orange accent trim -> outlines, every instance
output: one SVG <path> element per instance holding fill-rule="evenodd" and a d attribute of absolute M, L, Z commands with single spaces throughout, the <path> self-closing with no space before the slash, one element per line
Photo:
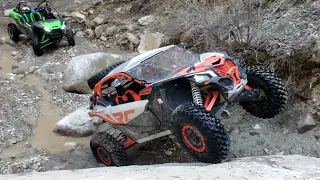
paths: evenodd
<path fill-rule="evenodd" d="M 109 115 L 105 115 L 101 113 L 94 112 L 90 112 L 87 114 L 91 117 L 95 117 L 96 116 L 103 120 L 103 121 L 107 122 L 111 124 L 118 125 L 124 125 L 124 123 L 120 123 L 113 120 Z"/>
<path fill-rule="evenodd" d="M 233 66 L 235 67 L 230 67 L 229 71 L 226 73 L 231 76 L 230 77 L 234 80 L 235 84 L 239 84 L 241 81 L 240 74 L 239 76 L 238 66 Z"/>
<path fill-rule="evenodd" d="M 132 90 L 127 90 L 123 96 L 119 96 L 118 94 L 115 98 L 116 105 L 117 104 L 119 104 L 119 99 L 122 98 L 122 100 L 126 102 L 127 101 L 128 101 L 127 93 L 128 94 L 130 94 L 134 99 L 134 101 L 140 101 L 141 99 L 139 95 Z"/>
<path fill-rule="evenodd" d="M 152 90 L 152 87 L 148 87 L 144 89 L 143 89 L 139 92 L 139 96 L 142 96 L 151 94 Z"/>
<path fill-rule="evenodd" d="M 107 166 L 109 166 L 113 163 L 112 162 L 111 158 L 108 152 L 102 147 L 98 147 L 97 150 L 97 154 L 99 158 L 102 162 L 104 164 Z M 106 151 L 110 159 L 110 161 L 109 162 L 105 161 L 104 157 L 103 159 L 100 153 L 101 149 L 102 150 Z"/>
<path fill-rule="evenodd" d="M 128 137 L 127 136 L 127 140 L 123 143 L 124 147 L 124 148 L 128 148 L 129 147 L 136 143 L 136 141 Z"/>
<path fill-rule="evenodd" d="M 211 111 L 218 97 L 219 93 L 218 91 L 212 91 L 207 95 L 204 106 L 207 111 Z"/>
<path fill-rule="evenodd" d="M 182 134 L 183 138 L 187 144 L 188 144 L 191 149 L 195 151 L 200 153 L 205 151 L 206 149 L 206 144 L 204 138 L 200 132 L 191 126 L 189 125 L 184 125 L 182 128 Z M 189 129 L 193 131 L 197 134 L 200 139 L 202 143 L 202 144 L 201 148 L 198 148 L 193 145 L 192 144 L 189 140 L 186 134 L 186 130 Z"/>
<path fill-rule="evenodd" d="M 247 85 L 245 85 L 244 89 L 247 90 L 252 91 L 250 90 L 254 90 L 255 89 Z"/>

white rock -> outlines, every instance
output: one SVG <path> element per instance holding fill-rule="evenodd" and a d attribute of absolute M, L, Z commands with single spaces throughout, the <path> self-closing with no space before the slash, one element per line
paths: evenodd
<path fill-rule="evenodd" d="M 85 107 L 80 107 L 75 111 L 66 116 L 61 120 L 57 122 L 54 131 L 64 135 L 72 136 L 77 137 L 89 136 L 97 130 L 97 127 L 92 120 L 92 118 L 88 115 L 89 109 Z"/>
<path fill-rule="evenodd" d="M 5 17 L 9 17 L 10 14 L 10 10 L 8 9 L 9 10 L 4 10 L 4 15 Z"/>
<path fill-rule="evenodd" d="M 147 31 L 141 36 L 141 40 L 139 45 L 137 49 L 139 53 L 141 53 L 154 49 L 159 48 L 162 44 L 164 40 L 163 37 L 164 35 L 160 33 L 151 33 L 148 31 Z"/>
<path fill-rule="evenodd" d="M 112 64 L 121 60 L 123 60 L 123 57 L 119 55 L 99 52 L 96 53 L 83 55 L 82 55 L 72 58 L 70 62 L 64 72 L 63 87 L 62 87 L 65 91 L 70 92 L 76 92 L 86 94 L 90 94 L 93 92 L 92 91 L 87 84 L 88 79 L 99 71 L 106 68 L 108 65 Z"/>
<path fill-rule="evenodd" d="M 82 31 L 78 31 L 76 34 L 76 36 L 80 37 L 84 37 L 86 33 L 85 33 Z"/>
<path fill-rule="evenodd" d="M 15 57 L 16 55 L 17 57 L 18 53 L 17 51 L 13 51 L 12 50 L 11 55 Z"/>
<path fill-rule="evenodd" d="M 259 125 L 260 124 L 256 124 L 253 128 L 256 130 L 260 130 L 261 129 Z"/>
<path fill-rule="evenodd" d="M 141 17 L 138 21 L 139 24 L 145 26 L 153 22 L 154 22 L 155 18 L 153 15 L 149 15 L 147 16 Z"/>
<path fill-rule="evenodd" d="M 77 145 L 77 143 L 73 142 L 67 142 L 63 145 L 70 148 L 75 148 Z"/>
<path fill-rule="evenodd" d="M 107 38 L 103 36 L 101 36 L 100 39 L 101 40 L 105 42 L 107 41 Z"/>
<path fill-rule="evenodd" d="M 74 12 L 73 11 L 72 16 L 78 23 L 82 23 L 85 22 L 86 18 L 87 17 L 83 14 L 79 12 Z"/>

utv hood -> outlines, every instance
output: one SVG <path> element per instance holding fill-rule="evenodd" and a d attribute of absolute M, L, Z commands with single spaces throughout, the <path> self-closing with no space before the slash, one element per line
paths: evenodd
<path fill-rule="evenodd" d="M 55 29 L 63 29 L 64 23 L 64 22 L 58 19 L 53 19 L 55 20 L 48 20 L 44 21 L 36 22 L 34 25 L 42 28 L 50 30 Z"/>

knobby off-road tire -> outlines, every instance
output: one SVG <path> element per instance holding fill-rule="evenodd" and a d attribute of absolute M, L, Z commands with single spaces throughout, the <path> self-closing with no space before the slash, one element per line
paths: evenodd
<path fill-rule="evenodd" d="M 229 136 L 227 132 L 224 128 L 220 121 L 207 113 L 205 109 L 193 103 L 187 103 L 177 107 L 173 114 L 172 125 L 173 129 L 173 133 L 181 145 L 194 157 L 200 162 L 211 163 L 219 163 L 225 159 L 226 159 L 230 150 L 230 141 Z M 194 142 L 192 139 L 193 134 L 196 139 Z"/>
<path fill-rule="evenodd" d="M 34 54 L 38 56 L 42 56 L 44 52 L 43 48 L 42 50 L 40 46 L 39 38 L 38 36 L 34 36 L 33 39 L 33 44 L 32 42 L 34 53 Z"/>
<path fill-rule="evenodd" d="M 70 29 L 66 29 L 66 35 L 69 46 L 75 46 L 75 41 L 73 31 Z"/>
<path fill-rule="evenodd" d="M 89 87 L 93 90 L 96 84 L 107 75 L 114 69 L 126 61 L 120 61 L 118 62 L 113 64 L 107 67 L 107 68 L 100 71 L 94 75 L 90 78 L 88 79 L 87 83 Z"/>
<path fill-rule="evenodd" d="M 90 147 L 93 154 L 96 159 L 99 163 L 102 163 L 107 166 L 125 166 L 129 164 L 128 162 L 128 158 L 124 148 L 114 137 L 107 132 L 105 131 L 97 131 L 92 137 L 90 141 Z"/>
<path fill-rule="evenodd" d="M 266 98 L 264 101 L 256 102 L 241 102 L 240 104 L 246 111 L 255 116 L 261 118 L 267 119 L 272 118 L 281 113 L 287 104 L 288 96 L 287 90 L 284 83 L 282 82 L 280 78 L 275 75 L 272 71 L 266 68 L 262 67 L 249 67 L 246 71 L 248 79 L 247 85 L 251 87 L 256 88 L 262 90 Z"/>
<path fill-rule="evenodd" d="M 18 42 L 20 38 L 19 35 L 20 33 L 18 27 L 13 23 L 9 23 L 8 26 L 8 32 L 10 39 L 14 41 L 14 42 Z"/>

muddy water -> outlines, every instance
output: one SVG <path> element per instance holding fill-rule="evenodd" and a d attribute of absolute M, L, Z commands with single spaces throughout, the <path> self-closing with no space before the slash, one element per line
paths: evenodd
<path fill-rule="evenodd" d="M 35 86 L 41 94 L 39 105 L 39 109 L 40 115 L 37 119 L 37 125 L 33 131 L 34 135 L 33 135 L 31 143 L 32 147 L 36 148 L 43 149 L 52 153 L 56 153 L 68 150 L 70 148 L 64 145 L 68 142 L 73 142 L 80 143 L 85 145 L 89 145 L 89 137 L 83 138 L 78 138 L 68 137 L 62 136 L 53 132 L 56 123 L 63 118 L 63 113 L 58 107 L 52 108 L 51 98 L 52 96 L 45 90 L 41 80 L 35 76 L 27 76 L 27 80 L 31 86 Z"/>
<path fill-rule="evenodd" d="M 70 147 L 65 146 L 65 143 L 70 142 L 74 142 L 83 144 L 87 146 L 89 145 L 89 138 L 81 138 L 65 137 L 60 135 L 53 132 L 56 122 L 62 119 L 64 115 L 63 111 L 58 108 L 53 106 L 53 103 L 51 103 L 51 94 L 44 89 L 44 85 L 40 79 L 34 75 L 27 75 L 25 80 L 30 86 L 34 86 L 41 95 L 38 108 L 39 112 L 39 116 L 37 118 L 37 124 L 33 131 L 33 135 L 30 140 L 33 148 L 43 149 L 50 153 L 56 153 L 64 151 L 69 150 Z M 11 52 L 15 50 L 13 47 L 3 45 L 0 49 L 0 75 L 6 77 L 7 77 L 7 74 L 11 73 L 12 67 L 16 62 L 14 58 L 12 57 Z M 10 148 L 3 149 L 2 156 L 10 158 L 12 155 L 19 156 L 19 155 L 32 153 L 32 149 L 26 148 L 24 143 L 19 143 L 8 147 Z"/>

